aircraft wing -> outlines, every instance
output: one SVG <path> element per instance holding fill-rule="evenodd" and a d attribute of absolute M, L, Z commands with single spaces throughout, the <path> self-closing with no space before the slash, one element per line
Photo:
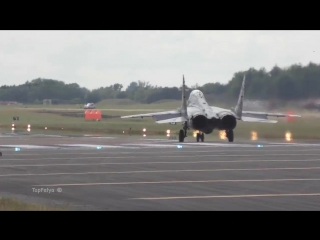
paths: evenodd
<path fill-rule="evenodd" d="M 257 122 L 272 123 L 277 123 L 277 121 L 275 120 L 271 120 L 262 118 L 254 117 L 247 117 L 243 116 L 241 120 L 245 122 Z"/>
<path fill-rule="evenodd" d="M 263 116 L 268 117 L 268 116 L 277 117 L 302 117 L 299 115 L 288 114 L 280 113 L 273 113 L 263 112 L 247 111 L 242 111 L 242 114 L 247 115 L 259 116 Z"/>
<path fill-rule="evenodd" d="M 246 111 L 242 111 L 242 116 L 241 120 L 245 122 L 256 122 L 273 123 L 277 123 L 277 121 L 275 120 L 269 120 L 268 117 L 302 117 L 299 115 L 288 114 L 280 113 L 270 113 L 264 112 Z"/>
<path fill-rule="evenodd" d="M 122 118 L 137 118 L 152 117 L 156 122 L 157 123 L 170 123 L 183 122 L 188 120 L 183 117 L 182 118 L 181 112 L 178 110 L 172 110 L 170 111 L 158 112 L 152 113 L 140 114 L 124 116 L 120 117 Z"/>

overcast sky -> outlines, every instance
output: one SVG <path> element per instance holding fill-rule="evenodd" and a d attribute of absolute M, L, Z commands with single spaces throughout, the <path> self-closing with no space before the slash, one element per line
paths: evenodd
<path fill-rule="evenodd" d="M 251 67 L 258 69 L 265 67 L 268 71 L 276 64 L 280 67 L 286 67 L 296 63 L 307 64 L 311 62 L 320 63 L 320 31 L 0 31 L 0 85 L 22 84 L 27 81 L 40 77 L 60 80 L 69 83 L 75 82 L 82 86 L 92 89 L 102 86 L 108 86 L 114 83 L 121 83 L 126 87 L 130 82 L 139 80 L 148 81 L 153 85 L 164 86 L 180 86 L 184 73 L 187 85 L 202 84 L 210 82 L 218 82 L 225 83 L 232 79 L 234 72 L 247 70 Z"/>

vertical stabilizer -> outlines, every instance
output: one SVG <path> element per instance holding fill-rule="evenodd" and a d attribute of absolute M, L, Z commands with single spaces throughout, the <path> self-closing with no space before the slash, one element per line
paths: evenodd
<path fill-rule="evenodd" d="M 243 105 L 244 97 L 245 81 L 245 74 L 244 76 L 240 92 L 237 104 L 235 108 L 234 107 L 234 112 L 237 116 L 239 120 L 240 119 L 242 118 Z"/>
<path fill-rule="evenodd" d="M 186 93 L 186 89 L 184 75 L 183 76 L 182 92 L 182 101 L 181 112 L 183 117 L 188 118 L 187 109 L 187 104 Z"/>

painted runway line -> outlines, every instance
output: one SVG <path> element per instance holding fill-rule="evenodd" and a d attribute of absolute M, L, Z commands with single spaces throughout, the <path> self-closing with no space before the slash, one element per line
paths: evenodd
<path fill-rule="evenodd" d="M 81 147 L 86 148 L 123 148 L 123 146 L 119 145 L 103 145 L 87 144 L 57 144 L 54 146 L 65 147 L 78 147 L 83 148 Z M 137 149 L 137 147 L 133 147 L 129 146 L 126 148 L 133 149 Z"/>
<path fill-rule="evenodd" d="M 132 198 L 129 199 L 133 200 L 168 200 L 187 199 L 207 199 L 212 198 L 210 199 L 219 198 L 252 198 L 281 197 L 290 197 L 305 196 L 303 197 L 312 196 L 320 196 L 320 193 L 290 193 L 288 194 L 262 194 L 234 195 L 223 195 L 203 196 L 183 196 L 163 197 L 158 197 Z"/>
<path fill-rule="evenodd" d="M 84 137 L 98 139 L 118 139 L 116 137 L 112 137 L 102 136 L 96 136 L 84 135 Z"/>
<path fill-rule="evenodd" d="M 320 181 L 320 179 L 249 179 L 229 180 L 225 180 L 221 179 L 223 180 L 193 180 L 171 181 L 160 181 L 138 182 L 117 182 L 95 183 L 79 183 L 57 184 L 51 184 L 37 185 L 32 185 L 34 186 L 49 187 L 76 186 L 89 186 L 108 185 L 134 185 L 155 184 L 171 184 L 192 183 L 226 183 L 230 182 L 231 183 L 236 182 L 234 183 L 245 182 L 277 182 L 298 181 Z"/>
<path fill-rule="evenodd" d="M 206 148 L 210 147 L 217 148 L 257 148 L 261 149 L 271 147 L 286 147 L 290 146 L 294 147 L 298 146 L 303 147 L 311 147 L 320 146 L 320 144 L 297 144 L 299 143 L 293 144 L 270 143 L 268 144 L 252 144 L 230 143 L 181 143 L 166 141 L 167 142 L 149 143 L 134 143 L 112 144 L 107 145 L 103 144 L 99 145 L 100 144 L 51 144 L 46 146 L 42 145 L 27 145 L 23 144 L 11 145 L 0 145 L 0 148 L 15 148 L 17 147 L 23 149 L 59 149 L 82 148 L 84 149 L 89 148 L 116 148 L 129 149 L 150 148 L 196 148 L 194 149 L 201 148 Z"/>
<path fill-rule="evenodd" d="M 18 158 L 0 159 L 0 162 L 9 161 L 21 161 L 25 162 L 32 161 L 43 161 L 54 160 L 58 161 L 73 160 L 85 161 L 89 160 L 98 159 L 102 160 L 115 159 L 119 160 L 124 159 L 129 159 L 138 160 L 143 158 L 148 159 L 169 159 L 179 158 L 186 159 L 191 158 L 212 157 L 213 159 L 216 157 L 220 158 L 231 157 L 259 157 L 284 156 L 300 156 L 303 158 L 294 160 L 289 159 L 283 160 L 266 159 L 260 161 L 271 161 L 269 162 L 280 161 L 300 162 L 307 161 L 305 162 L 312 161 L 318 161 L 318 159 L 304 159 L 303 156 L 319 156 L 319 154 L 271 154 L 249 155 L 238 155 L 240 154 L 233 155 L 229 155 L 225 154 L 221 155 L 213 154 L 208 154 L 202 155 L 196 154 L 198 155 L 156 155 L 150 156 L 146 155 L 114 156 L 95 156 L 75 157 L 77 158 L 71 157 L 48 157 L 32 159 Z M 24 154 L 18 156 L 25 156 L 29 155 L 32 156 L 36 154 Z M 254 161 L 258 162 L 261 160 L 255 160 L 251 159 L 245 161 Z M 229 162 L 233 160 L 225 160 L 221 160 L 221 162 Z M 244 160 L 235 160 L 234 161 L 238 162 L 242 162 Z M 154 152 L 149 152 L 147 153 L 151 154 Z M 190 161 L 185 161 L 186 164 Z"/>
<path fill-rule="evenodd" d="M 177 148 L 177 145 L 171 144 L 145 144 L 141 143 L 143 144 L 122 144 L 120 145 L 124 147 L 131 146 L 147 147 L 161 148 L 165 148 L 170 147 Z"/>
<path fill-rule="evenodd" d="M 50 146 L 36 145 L 22 145 L 16 144 L 18 145 L 1 145 L 0 147 L 13 148 L 18 148 L 22 149 L 20 148 L 31 149 L 54 149 L 58 148 L 54 146 Z"/>
<path fill-rule="evenodd" d="M 83 163 L 71 163 L 37 164 L 22 164 L 12 165 L 14 164 L 6 165 L 0 165 L 0 168 L 15 167 L 42 167 L 63 166 L 97 166 L 102 165 L 100 166 L 107 165 L 140 165 L 173 164 L 195 164 L 204 163 L 208 164 L 221 163 L 253 163 L 270 162 L 274 163 L 289 162 L 297 162 L 301 163 L 306 162 L 320 162 L 320 159 L 314 159 L 292 160 L 262 160 L 225 160 L 214 161 L 216 160 L 210 161 L 190 161 L 170 162 L 166 161 L 156 162 L 117 162 Z M 95 159 L 104 159 L 125 158 L 123 157 L 112 157 L 108 158 L 104 157 L 93 157 Z M 71 158 L 64 158 L 61 160 L 80 160 L 85 162 L 85 159 Z M 92 160 L 92 157 L 86 159 L 87 160 Z M 174 158 L 178 156 L 169 156 Z M 49 160 L 47 159 L 38 159 L 41 160 Z"/>
<path fill-rule="evenodd" d="M 29 137 L 51 137 L 55 138 L 53 137 L 61 138 L 65 138 L 68 136 L 56 135 L 52 135 L 48 134 L 50 135 L 44 134 L 35 134 L 31 135 L 26 135 Z"/>
<path fill-rule="evenodd" d="M 74 175 L 86 175 L 107 174 L 136 174 L 145 173 L 143 174 L 150 173 L 172 173 L 193 172 L 213 172 L 234 171 L 273 171 L 294 170 L 300 170 L 298 171 L 307 170 L 320 170 L 320 167 L 286 167 L 288 168 L 282 167 L 284 168 L 254 168 L 234 169 L 230 168 L 224 169 L 198 169 L 200 170 L 195 169 L 185 170 L 187 169 L 175 170 L 152 170 L 130 171 L 121 171 L 99 172 L 72 172 L 41 173 L 11 174 L 4 174 L 0 175 L 0 177 L 17 177 L 22 176 L 20 177 L 35 176 L 45 176 Z"/>

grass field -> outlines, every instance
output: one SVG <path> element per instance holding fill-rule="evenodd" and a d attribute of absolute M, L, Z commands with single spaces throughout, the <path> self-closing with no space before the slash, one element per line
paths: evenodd
<path fill-rule="evenodd" d="M 2 133 L 11 132 L 12 116 L 19 116 L 19 121 L 15 121 L 16 131 L 27 133 L 27 125 L 31 124 L 31 132 L 39 132 L 43 133 L 48 132 L 91 134 L 127 134 L 128 130 L 131 126 L 133 135 L 141 135 L 143 127 L 147 129 L 147 136 L 159 135 L 166 136 L 166 129 L 170 129 L 172 134 L 177 134 L 181 128 L 181 124 L 174 125 L 166 124 L 158 124 L 154 122 L 152 118 L 136 119 L 120 119 L 120 116 L 175 109 L 180 106 L 180 101 L 173 101 L 169 100 L 151 104 L 138 104 L 129 100 L 126 99 L 122 100 L 110 100 L 97 104 L 97 108 L 106 116 L 100 121 L 85 121 L 83 117 L 83 105 L 54 105 L 50 106 L 40 105 L 26 105 L 4 106 L 0 106 L 0 125 Z M 302 118 L 298 118 L 293 122 L 286 122 L 286 119 L 277 119 L 279 122 L 275 124 L 261 123 L 249 123 L 239 122 L 235 131 L 235 138 L 251 138 L 251 132 L 254 131 L 258 133 L 258 138 L 269 139 L 284 139 L 285 134 L 288 130 L 292 135 L 293 139 L 320 139 L 320 119 L 318 114 L 305 111 L 296 110 L 295 113 L 303 116 Z M 211 137 L 218 137 L 220 132 L 214 132 Z"/>
<path fill-rule="evenodd" d="M 180 107 L 182 101 L 178 100 L 163 100 L 149 104 L 141 104 L 128 99 L 107 99 L 109 100 L 104 100 L 96 104 L 97 109 L 124 109 L 122 110 L 131 109 L 131 110 L 138 109 L 167 109 L 176 108 Z M 64 110 L 68 109 L 79 110 L 83 110 L 83 104 L 65 105 L 60 104 L 62 105 L 16 105 L 13 107 L 28 108 L 35 108 L 40 109 L 44 108 L 51 109 L 59 109 Z M 3 108 L 11 108 L 14 106 L 12 105 L 10 106 L 0 106 Z"/>
<path fill-rule="evenodd" d="M 60 211 L 67 210 L 67 208 L 59 208 L 42 205 L 40 205 L 28 203 L 23 202 L 16 199 L 8 198 L 4 198 L 0 197 L 0 211 Z"/>

